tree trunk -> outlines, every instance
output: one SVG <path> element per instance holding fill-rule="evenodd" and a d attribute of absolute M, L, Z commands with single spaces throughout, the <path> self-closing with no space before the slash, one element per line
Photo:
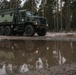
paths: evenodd
<path fill-rule="evenodd" d="M 61 16 L 60 20 L 61 18 L 60 25 L 60 31 L 62 31 L 62 26 L 63 28 L 62 23 L 62 0 L 60 0 L 60 18 Z"/>
<path fill-rule="evenodd" d="M 66 30 L 67 32 L 70 31 L 70 19 L 71 15 L 70 10 L 70 0 L 68 0 L 67 6 L 66 9 Z"/>

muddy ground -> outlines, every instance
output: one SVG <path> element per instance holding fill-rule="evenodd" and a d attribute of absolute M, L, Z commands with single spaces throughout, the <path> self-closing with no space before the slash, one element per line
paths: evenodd
<path fill-rule="evenodd" d="M 38 69 L 40 70 L 37 69 L 29 71 L 25 73 L 13 73 L 13 75 L 76 75 L 76 63 L 71 63 L 73 64 L 65 64 L 58 66 L 53 66 L 48 68 Z M 66 40 L 70 41 L 68 40 L 76 41 L 76 33 L 59 33 L 61 34 L 57 33 L 49 33 L 44 37 L 34 37 L 30 38 L 32 37 L 28 37 L 22 36 L 24 37 L 15 36 L 17 37 L 13 36 L 14 37 L 10 36 L 11 37 L 7 36 L 0 36 L 1 40 L 3 37 L 3 39 L 7 38 L 5 39 L 12 39 L 10 38 L 15 39 L 13 38 L 18 39 L 27 39 L 28 40 L 32 39 L 35 40 L 33 39 L 38 40 L 64 40 L 68 41 Z"/>
<path fill-rule="evenodd" d="M 73 64 L 65 64 L 58 66 L 53 66 L 48 68 L 36 70 L 32 70 L 29 72 L 21 74 L 14 74 L 17 75 L 76 75 L 76 63 L 71 63 Z M 67 40 L 70 41 L 68 40 L 76 41 L 76 33 L 59 33 L 61 34 L 57 33 L 59 34 L 55 33 L 57 34 L 52 34 L 48 33 L 48 34 L 50 38 L 49 41 L 52 37 L 53 40 L 57 39 L 55 40 L 61 40 L 59 39 L 63 40 Z"/>
<path fill-rule="evenodd" d="M 58 66 L 55 66 L 48 68 L 36 70 L 32 70 L 29 72 L 21 74 L 13 74 L 16 75 L 76 75 L 76 63 L 71 63 L 73 64 L 66 64 Z"/>

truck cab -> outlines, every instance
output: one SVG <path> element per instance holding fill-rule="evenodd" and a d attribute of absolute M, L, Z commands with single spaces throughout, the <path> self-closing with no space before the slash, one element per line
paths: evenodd
<path fill-rule="evenodd" d="M 21 11 L 21 22 L 25 22 L 25 29 L 24 30 L 26 35 L 28 36 L 32 35 L 31 36 L 35 34 L 35 31 L 39 36 L 43 36 L 46 35 L 47 21 L 47 19 L 41 16 L 35 15 L 31 12 L 29 11 Z M 24 13 L 25 13 L 25 14 L 24 15 Z"/>

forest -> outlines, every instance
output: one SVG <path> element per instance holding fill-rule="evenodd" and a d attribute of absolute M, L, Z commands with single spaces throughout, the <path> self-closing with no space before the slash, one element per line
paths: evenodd
<path fill-rule="evenodd" d="M 0 10 L 10 9 L 13 8 L 17 8 L 17 7 L 22 9 L 26 9 L 33 12 L 37 12 L 38 14 L 38 15 L 46 17 L 48 22 L 49 27 L 49 31 L 61 32 L 64 31 L 68 32 L 71 31 L 75 31 L 76 29 L 76 0 L 0 0 Z"/>

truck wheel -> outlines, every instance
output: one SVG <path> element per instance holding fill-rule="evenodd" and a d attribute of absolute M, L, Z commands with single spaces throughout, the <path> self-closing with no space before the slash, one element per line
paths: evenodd
<path fill-rule="evenodd" d="M 7 48 L 11 48 L 11 41 L 9 40 L 5 40 L 5 47 Z"/>
<path fill-rule="evenodd" d="M 33 36 L 35 34 L 35 30 L 33 26 L 31 25 L 27 25 L 25 28 L 25 34 L 28 36 Z"/>
<path fill-rule="evenodd" d="M 38 36 L 45 36 L 46 34 L 46 30 L 44 29 L 39 29 L 38 33 L 37 31 Z"/>
<path fill-rule="evenodd" d="M 25 41 L 25 47 L 27 52 L 33 52 L 35 49 L 34 50 L 35 46 L 35 45 L 33 41 Z"/>
<path fill-rule="evenodd" d="M 4 27 L 2 26 L 0 26 L 0 35 L 3 35 L 4 33 Z"/>
<path fill-rule="evenodd" d="M 6 26 L 5 29 L 5 35 L 11 35 L 11 30 L 10 26 Z"/>

